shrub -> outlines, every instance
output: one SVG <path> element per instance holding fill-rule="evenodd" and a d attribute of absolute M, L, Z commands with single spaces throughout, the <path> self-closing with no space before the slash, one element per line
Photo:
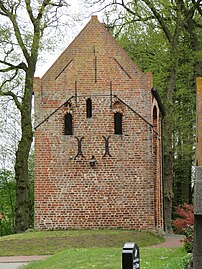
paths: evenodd
<path fill-rule="evenodd" d="M 1 219 L 0 222 L 0 236 L 2 236 L 12 234 L 14 233 L 14 230 L 12 220 L 11 218 L 3 218 L 5 219 Z"/>
<path fill-rule="evenodd" d="M 178 206 L 176 210 L 177 217 L 172 223 L 174 227 L 176 232 L 181 234 L 185 235 L 184 241 L 184 245 L 186 250 L 188 253 L 192 253 L 193 247 L 193 241 L 194 223 L 194 218 L 193 205 L 185 204 L 182 206 Z"/>
<path fill-rule="evenodd" d="M 183 229 L 183 233 L 185 236 L 184 240 L 184 244 L 185 248 L 188 253 L 192 253 L 193 249 L 193 240 L 194 226 L 192 225 L 187 225 L 187 227 Z"/>
<path fill-rule="evenodd" d="M 186 269 L 193 269 L 193 255 L 191 254 L 189 254 L 183 258 L 183 267 L 181 268 Z"/>
<path fill-rule="evenodd" d="M 188 225 L 189 226 L 193 226 L 194 222 L 194 218 L 193 205 L 187 204 L 182 205 L 184 206 L 178 206 L 176 209 L 176 213 L 178 217 L 172 222 L 173 225 L 177 233 L 184 234 L 184 229 L 186 229 Z"/>
<path fill-rule="evenodd" d="M 170 260 L 166 265 L 164 269 L 191 269 L 192 267 L 192 258 L 193 260 L 192 254 L 187 254 L 186 256 L 182 257 L 177 257 Z"/>

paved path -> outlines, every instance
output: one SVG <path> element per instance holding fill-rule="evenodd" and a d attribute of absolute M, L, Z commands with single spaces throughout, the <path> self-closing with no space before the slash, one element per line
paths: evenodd
<path fill-rule="evenodd" d="M 23 267 L 23 265 L 24 265 L 31 261 L 45 259 L 49 257 L 48 255 L 43 255 L 41 256 L 14 256 L 4 257 L 0 257 L 0 269 L 19 269 Z M 152 246 L 154 248 L 161 248 L 163 247 L 168 248 L 179 247 L 183 246 L 183 239 L 184 237 L 180 235 L 170 234 L 164 236 L 166 240 L 165 242 Z"/>
<path fill-rule="evenodd" d="M 35 256 L 14 256 L 0 257 L 0 269 L 19 269 L 21 268 L 29 262 L 32 261 L 36 260 L 40 260 L 45 259 L 49 257 L 48 255 L 37 255 Z"/>
<path fill-rule="evenodd" d="M 22 267 L 28 263 L 0 263 L 0 269 L 17 269 L 24 268 Z"/>
<path fill-rule="evenodd" d="M 165 235 L 164 237 L 166 241 L 162 243 L 152 246 L 154 248 L 161 248 L 163 247 L 168 248 L 181 247 L 183 246 L 183 242 L 184 236 L 182 235 L 170 234 Z"/>

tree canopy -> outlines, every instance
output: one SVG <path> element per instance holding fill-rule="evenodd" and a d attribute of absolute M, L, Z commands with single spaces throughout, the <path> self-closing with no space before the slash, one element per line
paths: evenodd
<path fill-rule="evenodd" d="M 66 22 L 63 17 L 68 15 L 69 4 L 64 0 L 16 0 L 8 1 L 0 0 L 0 76 L 1 80 L 0 85 L 0 96 L 12 99 L 20 114 L 21 137 L 19 141 L 16 153 L 15 166 L 16 193 L 15 226 L 15 231 L 20 232 L 29 228 L 29 193 L 28 170 L 28 158 L 33 138 L 32 123 L 32 107 L 33 85 L 33 79 L 40 53 L 44 47 L 52 47 L 49 38 L 51 33 L 53 38 L 55 32 Z"/>

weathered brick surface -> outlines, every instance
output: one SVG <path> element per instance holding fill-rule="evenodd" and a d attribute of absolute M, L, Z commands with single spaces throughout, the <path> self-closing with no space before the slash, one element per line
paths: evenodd
<path fill-rule="evenodd" d="M 96 228 L 118 228 L 139 229 L 162 228 L 163 224 L 162 204 L 161 147 L 161 116 L 156 99 L 151 96 L 152 78 L 151 73 L 144 74 L 131 60 L 101 23 L 93 16 L 91 20 L 42 78 L 35 78 L 35 127 L 39 124 L 62 104 L 71 98 L 67 106 L 63 106 L 47 120 L 37 127 L 35 133 L 35 229 Z M 123 114 L 123 135 L 114 134 L 114 115 L 117 111 Z M 64 135 L 64 113 L 71 113 L 73 118 L 73 135 Z M 90 97 L 92 101 L 92 118 L 86 118 L 86 100 Z M 78 145 L 76 137 L 82 138 L 82 156 L 75 157 L 78 151 Z M 103 137 L 109 137 L 109 155 L 103 156 L 105 152 L 105 141 Z M 93 154 L 97 163 L 94 168 L 90 167 L 89 161 Z M 110 82 L 113 95 L 119 96 L 110 98 Z M 154 106 L 156 109 L 155 118 L 153 114 Z M 76 92 L 78 97 L 74 98 Z"/>

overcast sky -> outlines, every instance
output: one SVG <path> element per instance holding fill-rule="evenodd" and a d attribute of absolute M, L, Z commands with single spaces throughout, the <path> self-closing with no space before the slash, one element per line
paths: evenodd
<path fill-rule="evenodd" d="M 53 52 L 54 53 L 45 53 L 45 55 L 43 61 L 39 60 L 37 66 L 36 72 L 35 73 L 35 77 L 42 77 L 52 65 L 60 55 L 65 49 L 73 40 L 77 35 L 90 19 L 90 11 L 89 9 L 87 16 L 85 13 L 85 16 L 89 17 L 85 19 L 79 22 L 80 21 L 77 22 L 72 20 L 72 24 L 74 24 L 74 26 L 70 27 L 67 34 L 67 38 L 65 40 L 64 44 L 58 44 L 60 45 L 58 50 Z M 79 2 L 81 3 L 86 0 L 68 0 L 68 2 L 71 6 L 70 11 L 71 13 L 74 18 L 78 17 L 79 13 L 82 12 L 82 8 L 79 4 Z"/>

